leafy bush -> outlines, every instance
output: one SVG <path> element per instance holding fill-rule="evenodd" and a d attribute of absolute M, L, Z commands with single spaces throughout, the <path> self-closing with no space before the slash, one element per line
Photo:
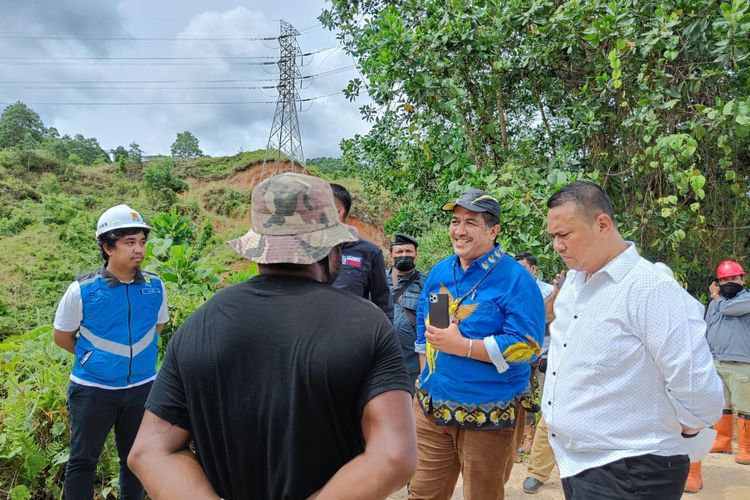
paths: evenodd
<path fill-rule="evenodd" d="M 413 200 L 408 200 L 385 222 L 384 227 L 386 235 L 391 235 L 396 232 L 401 232 L 416 236 L 430 228 L 432 222 L 441 215 L 440 211 L 430 204 Z"/>
<path fill-rule="evenodd" d="M 244 212 L 247 208 L 250 197 L 249 193 L 235 190 L 231 188 L 221 186 L 219 187 L 213 187 L 204 193 L 202 198 L 206 208 L 220 215 L 235 216 Z"/>
<path fill-rule="evenodd" d="M 178 193 L 188 190 L 188 185 L 174 173 L 174 162 L 170 159 L 166 158 L 159 160 L 150 162 L 144 169 L 143 174 L 143 181 L 146 189 L 153 193 L 158 193 L 165 189 Z"/>
<path fill-rule="evenodd" d="M 29 203 L 21 203 L 23 205 L 13 208 L 11 212 L 7 218 L 0 218 L 0 236 L 10 236 L 19 233 L 28 226 L 36 222 L 37 210 L 29 209 L 31 208 Z"/>
<path fill-rule="evenodd" d="M 174 209 L 169 212 L 162 212 L 150 218 L 148 222 L 152 229 L 150 235 L 152 239 L 169 239 L 175 244 L 184 244 L 191 243 L 195 238 L 195 228 L 189 219 L 182 216 Z"/>
<path fill-rule="evenodd" d="M 39 181 L 38 187 L 39 191 L 45 194 L 57 194 L 61 192 L 61 185 L 58 177 L 54 174 L 49 172 L 44 172 Z"/>
<path fill-rule="evenodd" d="M 448 232 L 448 225 L 446 220 L 445 223 L 435 223 L 424 231 L 418 238 L 419 244 L 417 266 L 420 271 L 425 272 L 429 272 L 432 268 L 436 264 L 453 253 L 453 251 Z"/>
<path fill-rule="evenodd" d="M 307 160 L 305 166 L 314 175 L 323 176 L 335 179 L 349 175 L 351 172 L 348 165 L 345 164 L 342 158 L 337 158 L 321 157 Z"/>
<path fill-rule="evenodd" d="M 80 199 L 61 194 L 54 194 L 44 197 L 42 205 L 42 222 L 49 224 L 65 224 L 75 217 L 77 213 L 83 209 L 83 207 Z"/>
<path fill-rule="evenodd" d="M 69 164 L 65 161 L 59 159 L 47 151 L 41 149 L 29 150 L 7 149 L 0 151 L 0 165 L 1 165 L 18 174 L 22 174 L 26 172 L 52 172 L 60 174 L 64 174 L 68 171 Z"/>
<path fill-rule="evenodd" d="M 51 342 L 51 326 L 42 326 L 22 335 L 10 337 L 0 344 L 0 445 L 0 483 L 5 491 L 10 491 L 10 498 L 61 498 L 61 487 L 64 468 L 68 458 L 70 437 L 66 404 L 66 392 L 72 356 Z M 103 497 L 113 490 L 112 486 L 117 484 L 117 455 L 111 440 L 101 456 L 98 490 Z"/>

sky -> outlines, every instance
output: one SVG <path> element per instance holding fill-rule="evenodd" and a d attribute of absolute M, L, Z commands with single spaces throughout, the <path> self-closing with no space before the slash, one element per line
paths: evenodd
<path fill-rule="evenodd" d="M 301 34 L 297 39 L 302 53 L 317 52 L 301 59 L 300 73 L 305 76 L 299 94 L 304 101 L 297 106 L 304 157 L 340 156 L 339 140 L 368 131 L 369 125 L 361 119 L 358 109 L 365 101 L 349 102 L 340 92 L 351 78 L 358 76 L 353 59 L 339 47 L 334 33 L 322 27 L 317 18 L 327 2 L 321 0 L 200 1 L 196 0 L 0 0 L 0 108 L 20 100 L 39 113 L 46 126 L 58 128 L 59 133 L 97 138 L 105 151 L 136 142 L 146 154 L 168 154 L 178 132 L 187 130 L 195 134 L 205 155 L 222 156 L 266 147 L 275 109 L 279 48 L 277 40 L 248 40 L 252 38 L 278 37 L 281 19 L 292 24 Z M 221 102 L 230 104 L 195 104 Z"/>

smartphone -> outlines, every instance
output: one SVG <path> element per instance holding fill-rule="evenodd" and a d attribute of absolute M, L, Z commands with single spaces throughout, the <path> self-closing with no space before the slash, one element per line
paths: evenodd
<path fill-rule="evenodd" d="M 430 325 L 440 328 L 447 328 L 450 323 L 448 311 L 449 309 L 449 298 L 447 294 L 434 293 L 430 293 L 428 297 L 429 299 L 429 317 Z"/>

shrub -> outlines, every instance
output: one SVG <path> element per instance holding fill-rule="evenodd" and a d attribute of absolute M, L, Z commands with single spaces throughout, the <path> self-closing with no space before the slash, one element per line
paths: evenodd
<path fill-rule="evenodd" d="M 165 189 L 171 190 L 176 193 L 182 192 L 188 190 L 188 185 L 174 173 L 174 162 L 170 159 L 167 158 L 151 162 L 144 168 L 143 175 L 143 181 L 146 189 L 152 192 L 160 192 Z"/>
<path fill-rule="evenodd" d="M 235 216 L 240 214 L 247 210 L 248 202 L 250 197 L 248 192 L 242 192 L 226 187 L 213 187 L 204 193 L 202 198 L 206 208 L 220 215 L 231 216 Z"/>
<path fill-rule="evenodd" d="M 0 448 L 0 483 L 3 489 L 10 493 L 10 498 L 60 498 L 62 478 L 69 451 L 69 428 L 67 423 L 66 392 L 72 356 L 50 342 L 51 326 L 47 325 L 35 329 L 25 334 L 7 338 L 0 346 Z M 100 459 L 99 483 L 96 487 L 101 497 L 105 497 L 117 483 L 117 457 L 111 438 Z"/>
<path fill-rule="evenodd" d="M 41 177 L 38 185 L 38 189 L 41 193 L 46 194 L 57 194 L 61 192 L 61 186 L 58 178 L 55 174 L 48 172 L 44 172 Z"/>

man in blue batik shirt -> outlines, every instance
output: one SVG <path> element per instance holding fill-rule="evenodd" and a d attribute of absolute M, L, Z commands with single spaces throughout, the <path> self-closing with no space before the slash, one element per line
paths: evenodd
<path fill-rule="evenodd" d="M 459 473 L 463 475 L 463 494 L 467 500 L 504 499 L 504 487 L 513 464 L 514 430 L 517 416 L 530 406 L 530 365 L 539 356 L 544 335 L 545 315 L 542 296 L 532 276 L 511 257 L 506 256 L 495 240 L 499 231 L 499 204 L 495 198 L 480 189 L 467 189 L 458 200 L 444 204 L 442 210 L 452 212 L 449 232 L 454 250 L 453 255 L 437 264 L 427 277 L 417 310 L 417 339 L 415 343 L 423 368 L 417 383 L 415 410 L 418 450 L 418 469 L 409 486 L 410 498 L 451 498 Z M 429 325 L 428 297 L 430 293 L 449 294 L 450 327 L 443 329 Z"/>

